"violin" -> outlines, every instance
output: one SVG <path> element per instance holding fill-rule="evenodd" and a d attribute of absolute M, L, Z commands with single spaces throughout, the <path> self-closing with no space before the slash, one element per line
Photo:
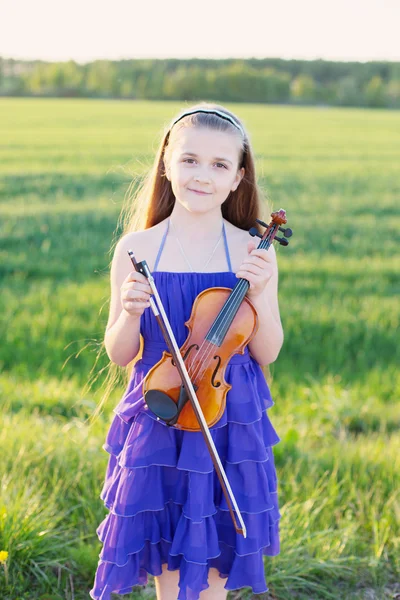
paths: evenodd
<path fill-rule="evenodd" d="M 169 426 L 188 431 L 202 431 L 224 494 L 236 532 L 246 537 L 246 528 L 208 427 L 218 422 L 225 410 L 227 393 L 232 387 L 225 382 L 224 374 L 231 357 L 237 353 L 244 354 L 245 348 L 258 329 L 258 319 L 256 310 L 246 295 L 250 283 L 241 277 L 233 289 L 218 287 L 203 290 L 194 301 L 190 318 L 185 324 L 189 330 L 189 334 L 181 349 L 177 344 L 152 276 L 145 261 L 137 262 L 132 251 L 127 251 L 136 270 L 146 276 L 157 300 L 157 306 L 152 297 L 150 303 L 170 352 L 164 351 L 161 359 L 149 371 L 143 381 L 144 399 L 151 411 Z M 250 229 L 249 234 L 262 238 L 258 248 L 268 249 L 274 239 L 286 247 L 293 230 L 280 226 L 287 223 L 285 211 L 281 209 L 271 215 L 272 219 L 269 225 L 256 218 L 257 223 L 267 228 L 262 236 L 256 227 Z M 279 229 L 285 237 L 275 237 Z M 238 517 L 240 526 L 236 522 L 233 507 Z"/>
<path fill-rule="evenodd" d="M 233 355 L 237 353 L 244 354 L 245 348 L 258 331 L 258 319 L 256 310 L 246 294 L 250 284 L 246 279 L 239 278 L 234 288 L 215 287 L 204 290 L 195 298 L 190 318 L 185 324 L 190 331 L 180 351 L 184 362 L 209 428 L 217 423 L 222 416 L 226 405 L 226 396 L 231 387 L 225 380 L 224 375 L 227 366 Z M 164 351 L 161 360 L 152 367 L 144 378 L 143 387 L 145 401 L 154 414 L 170 426 L 187 431 L 199 431 L 200 426 L 171 353 Z M 289 244 L 285 237 L 292 236 L 292 230 L 280 227 L 287 223 L 285 210 L 281 210 L 271 214 L 271 223 L 268 225 L 257 219 L 258 223 L 268 228 L 262 236 L 255 227 L 248 232 L 253 236 L 258 235 L 261 239 L 258 248 L 268 249 L 274 239 L 285 246 Z M 284 234 L 284 238 L 275 237 L 279 228 Z"/>

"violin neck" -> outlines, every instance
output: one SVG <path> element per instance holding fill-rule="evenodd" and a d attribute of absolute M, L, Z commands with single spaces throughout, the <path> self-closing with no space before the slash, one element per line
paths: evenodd
<path fill-rule="evenodd" d="M 240 306 L 244 299 L 250 285 L 247 279 L 239 278 L 237 282 L 209 330 L 205 338 L 209 342 L 216 346 L 221 346 Z M 258 247 L 260 249 L 268 249 L 273 240 L 268 236 L 261 241 Z"/>

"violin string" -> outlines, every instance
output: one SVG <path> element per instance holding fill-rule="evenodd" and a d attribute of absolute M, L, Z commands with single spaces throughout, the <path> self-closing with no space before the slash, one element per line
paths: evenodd
<path fill-rule="evenodd" d="M 205 373 L 208 367 L 211 354 L 215 351 L 215 345 L 204 339 L 196 354 L 191 357 L 191 363 L 187 369 L 189 376 L 193 382 L 195 378 L 201 380 Z M 243 286 L 244 288 L 249 281 L 242 279 L 232 292 L 229 298 L 233 305 L 231 310 L 229 309 L 223 317 L 220 325 L 217 329 L 216 334 L 220 333 L 230 319 L 236 308 L 236 299 L 241 293 Z M 274 228 L 271 229 L 266 238 L 260 242 L 259 248 L 264 249 L 270 241 Z M 194 360 L 196 357 L 197 365 L 197 372 L 195 367 L 190 374 L 189 372 L 190 368 Z M 201 357 L 201 352 L 204 352 L 204 357 Z"/>
<path fill-rule="evenodd" d="M 192 364 L 195 358 L 196 359 L 197 365 L 197 371 L 195 365 L 192 372 L 190 373 L 188 368 L 188 373 L 192 381 L 201 380 L 205 373 L 209 365 L 209 360 L 212 353 L 216 351 L 216 346 L 207 340 L 204 340 L 196 354 L 191 357 Z M 240 295 L 242 288 L 247 284 L 241 280 L 229 298 L 233 298 L 232 302 Z M 234 305 L 231 311 L 227 310 L 226 317 L 221 323 L 215 334 L 217 334 L 221 331 L 233 312 L 236 306 Z M 204 356 L 201 355 L 203 351 Z"/>
<path fill-rule="evenodd" d="M 196 354 L 190 358 L 192 363 L 196 356 L 198 366 L 200 363 L 203 367 L 201 374 L 200 381 L 208 367 L 210 354 L 215 350 L 215 345 L 210 343 L 209 341 L 204 340 Z M 223 329 L 230 318 L 232 313 L 236 310 L 236 297 L 240 295 L 243 287 L 247 285 L 247 280 L 242 279 L 229 298 L 233 298 L 233 306 L 231 311 L 228 310 L 223 318 L 219 328 L 217 328 L 216 335 Z M 272 229 L 266 238 L 260 243 L 259 247 L 264 248 L 268 243 L 272 234 Z M 201 364 L 198 356 L 201 355 L 201 351 L 208 350 L 208 353 L 203 357 L 201 357 Z M 191 378 L 195 377 L 199 378 L 199 373 L 195 371 L 192 371 Z"/>

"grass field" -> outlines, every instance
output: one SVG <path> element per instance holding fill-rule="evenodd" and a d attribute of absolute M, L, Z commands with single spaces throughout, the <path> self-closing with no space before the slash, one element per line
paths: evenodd
<path fill-rule="evenodd" d="M 270 599 L 385 599 L 400 593 L 400 456 L 399 350 L 400 113 L 396 111 L 245 105 L 227 105 L 244 120 L 254 147 L 259 179 L 275 209 L 284 208 L 294 235 L 288 248 L 277 250 L 280 275 L 279 303 L 286 338 L 278 360 L 271 367 L 271 387 L 275 405 L 268 413 L 281 439 L 275 450 L 281 509 L 281 555 L 265 562 Z M 99 496 L 108 455 L 101 447 L 111 419 L 111 412 L 123 391 L 122 385 L 115 390 L 100 418 L 90 428 L 86 420 L 100 399 L 103 372 L 90 391 L 83 391 L 100 345 L 108 314 L 110 248 L 123 198 L 132 177 L 142 174 L 150 165 L 164 126 L 182 108 L 182 104 L 90 100 L 0 99 L 0 219 L 1 337 L 0 360 L 1 445 L 0 550 L 8 552 L 8 560 L 0 566 L 0 600 L 87 599 L 101 547 L 94 530 L 107 513 Z M 155 598 L 151 579 L 147 589 L 122 598 Z M 229 599 L 250 598 L 248 590 L 230 593 Z M 104 353 L 95 367 L 98 371 L 107 364 Z"/>

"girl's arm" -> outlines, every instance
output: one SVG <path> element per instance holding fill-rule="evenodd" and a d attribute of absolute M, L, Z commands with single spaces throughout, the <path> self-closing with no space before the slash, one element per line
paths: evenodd
<path fill-rule="evenodd" d="M 111 291 L 110 311 L 104 341 L 107 353 L 111 361 L 123 367 L 130 363 L 138 354 L 140 347 L 140 317 L 133 316 L 123 309 L 121 302 L 121 286 L 126 278 L 132 270 L 132 264 L 128 255 L 127 250 L 135 247 L 135 233 L 130 233 L 119 240 L 116 246 L 110 271 Z"/>
<path fill-rule="evenodd" d="M 276 360 L 283 344 L 284 336 L 282 326 L 276 319 L 271 304 L 271 300 L 268 294 L 267 294 L 251 300 L 258 314 L 259 326 L 257 332 L 253 338 L 249 343 L 249 350 L 251 354 L 261 366 L 266 366 Z"/>
<path fill-rule="evenodd" d="M 262 292 L 253 297 L 249 288 L 248 295 L 258 314 L 258 320 L 259 326 L 255 335 L 248 345 L 250 353 L 261 366 L 266 366 L 276 360 L 278 356 L 284 340 L 284 335 L 280 315 L 278 300 L 278 269 L 275 250 L 272 244 L 268 251 L 268 268 L 272 268 L 272 274 Z"/>

